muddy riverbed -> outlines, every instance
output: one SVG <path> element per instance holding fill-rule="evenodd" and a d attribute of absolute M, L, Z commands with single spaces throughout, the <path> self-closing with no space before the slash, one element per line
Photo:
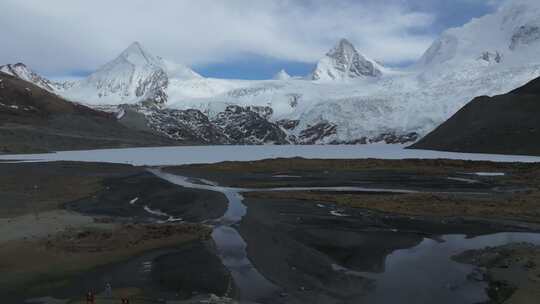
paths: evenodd
<path fill-rule="evenodd" d="M 91 219 L 95 225 L 144 227 L 150 225 L 180 227 L 192 222 L 212 230 L 206 237 L 188 237 L 127 253 L 106 263 L 93 263 L 87 268 L 67 273 L 42 274 L 32 280 L 31 298 L 50 297 L 42 303 L 52 303 L 50 299 L 76 299 L 90 288 L 103 296 L 107 282 L 116 290 L 129 290 L 143 303 L 161 299 L 166 302 L 180 301 L 207 294 L 260 303 L 395 303 L 407 297 L 413 303 L 475 303 L 488 301 L 491 296 L 489 277 L 477 276 L 477 265 L 457 261 L 451 257 L 468 250 L 481 250 L 488 246 L 503 246 L 518 242 L 540 245 L 537 192 L 540 166 L 533 165 L 432 161 L 412 161 L 364 162 L 287 160 L 287 167 L 279 160 L 274 163 L 265 161 L 247 164 L 232 163 L 168 168 L 147 168 L 121 167 L 123 173 L 110 174 L 110 168 L 92 167 L 95 172 L 81 173 L 90 170 L 83 165 L 64 164 L 63 171 L 76 171 L 79 177 L 92 176 L 92 183 L 82 192 L 50 205 L 44 211 L 64 210 Z M 68 250 L 75 236 L 97 227 L 85 225 L 63 233 L 65 246 L 59 249 L 61 253 L 77 256 L 81 253 Z M 24 300 L 24 290 L 4 291 L 0 288 L 0 294 L 17 301 Z M 11 207 L 10 222 L 25 213 L 23 209 Z M 91 238 L 101 250 L 109 250 L 104 240 Z M 23 176 L 26 171 L 9 167 L 11 171 Z M 19 190 L 5 186 L 11 197 Z M 14 243 L 2 243 L 4 251 Z M 25 164 L 30 171 L 38 164 Z M 47 193 L 56 193 L 49 184 Z M 70 173 L 60 176 L 70 181 Z M 44 178 L 47 170 L 40 166 Z M 519 285 L 511 291 L 519 292 Z"/>

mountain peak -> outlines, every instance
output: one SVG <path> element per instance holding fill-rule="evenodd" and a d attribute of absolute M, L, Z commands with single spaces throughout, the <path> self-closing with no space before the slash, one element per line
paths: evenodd
<path fill-rule="evenodd" d="M 34 84 L 42 88 L 51 92 L 55 91 L 55 84 L 49 80 L 38 74 L 31 69 L 23 63 L 20 62 L 15 64 L 9 64 L 0 66 L 0 72 L 2 72 L 15 77 Z"/>
<path fill-rule="evenodd" d="M 283 69 L 282 68 L 279 72 L 274 75 L 273 79 L 276 80 L 287 80 L 291 78 L 291 76 Z"/>
<path fill-rule="evenodd" d="M 330 50 L 327 54 L 327 56 L 333 56 L 341 54 L 346 53 L 352 54 L 357 52 L 353 44 L 348 40 L 342 37 L 332 50 Z"/>
<path fill-rule="evenodd" d="M 144 49 L 140 42 L 137 41 L 133 41 L 123 52 L 123 54 L 143 54 L 147 53 Z"/>
<path fill-rule="evenodd" d="M 22 72 L 24 73 L 28 73 L 28 74 L 32 72 L 24 63 L 18 62 L 20 63 L 12 64 L 8 64 L 0 66 L 0 72 L 1 72 L 14 76 L 21 78 L 18 74 Z"/>
<path fill-rule="evenodd" d="M 132 43 L 121 53 L 119 57 L 133 64 L 153 64 L 158 65 L 158 59 L 146 51 L 143 47 L 139 42 L 136 41 Z"/>
<path fill-rule="evenodd" d="M 141 50 L 142 48 L 142 46 L 140 42 L 139 41 L 136 41 L 132 42 L 128 48 L 128 49 L 132 48 L 133 49 L 137 49 Z"/>
<path fill-rule="evenodd" d="M 354 46 L 348 39 L 341 38 L 334 48 L 329 51 L 318 63 L 316 68 L 312 74 L 312 80 L 331 80 L 346 79 L 364 77 L 377 77 L 382 75 L 376 64 L 359 53 Z"/>
<path fill-rule="evenodd" d="M 75 100 L 80 100 L 89 103 L 107 103 L 114 104 L 150 101 L 160 104 L 167 102 L 167 89 L 171 79 L 180 79 L 184 80 L 200 78 L 202 77 L 186 66 L 170 62 L 151 54 L 138 42 L 133 42 L 117 57 L 112 61 L 108 62 L 86 78 L 80 81 L 65 94 Z"/>
<path fill-rule="evenodd" d="M 12 65 L 13 67 L 22 68 L 28 69 L 28 68 L 24 63 L 20 62 L 19 62 L 17 63 L 16 63 Z"/>

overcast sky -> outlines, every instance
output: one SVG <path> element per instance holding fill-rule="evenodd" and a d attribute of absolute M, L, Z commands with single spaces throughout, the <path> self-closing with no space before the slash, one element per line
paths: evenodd
<path fill-rule="evenodd" d="M 42 74 L 56 77 L 87 74 L 106 62 L 112 60 L 133 41 L 138 41 L 149 51 L 155 55 L 192 66 L 203 75 L 233 78 L 265 79 L 283 67 L 293 74 L 306 74 L 316 61 L 342 37 L 349 38 L 363 54 L 392 66 L 405 65 L 417 59 L 427 48 L 439 33 L 449 27 L 459 26 L 474 17 L 480 16 L 495 10 L 500 0 L 274 0 L 114 0 L 0 0 L 0 27 L 1 31 L 0 64 L 23 62 Z"/>

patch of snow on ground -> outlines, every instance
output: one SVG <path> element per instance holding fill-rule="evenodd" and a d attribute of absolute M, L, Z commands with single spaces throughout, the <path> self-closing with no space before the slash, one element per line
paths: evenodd
<path fill-rule="evenodd" d="M 160 210 L 154 209 L 149 208 L 151 207 L 145 206 L 144 205 L 144 210 L 149 213 L 153 215 L 164 217 L 168 218 L 166 219 L 168 220 L 160 221 L 160 223 L 172 222 L 176 222 L 181 221 L 183 220 L 180 218 L 176 218 Z"/>
<path fill-rule="evenodd" d="M 120 110 L 120 111 L 116 113 L 116 119 L 120 120 L 121 119 L 123 118 L 125 114 L 125 110 L 123 109 Z"/>
<path fill-rule="evenodd" d="M 330 214 L 334 216 L 341 217 L 347 217 L 351 215 L 349 215 L 344 213 L 340 210 L 333 210 L 329 212 L 331 213 Z"/>
<path fill-rule="evenodd" d="M 500 172 L 477 172 L 472 174 L 475 174 L 473 175 L 482 176 L 491 177 L 500 176 L 504 176 L 507 174 Z"/>
<path fill-rule="evenodd" d="M 165 217 L 169 217 L 169 215 L 161 211 L 156 209 L 157 210 L 152 209 L 147 206 L 144 206 L 144 210 L 153 215 L 161 216 Z"/>
<path fill-rule="evenodd" d="M 462 182 L 469 183 L 478 183 L 479 181 L 471 179 L 463 178 L 449 177 L 446 179 L 450 180 Z"/>

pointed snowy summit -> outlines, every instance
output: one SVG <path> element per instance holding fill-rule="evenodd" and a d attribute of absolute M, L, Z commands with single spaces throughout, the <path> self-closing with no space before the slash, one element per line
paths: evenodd
<path fill-rule="evenodd" d="M 159 103 L 164 103 L 167 98 L 165 90 L 168 84 L 168 78 L 166 73 L 162 68 L 160 60 L 148 52 L 144 50 L 140 43 L 134 42 L 116 58 L 103 66 L 83 80 L 75 90 L 73 98 L 96 100 L 97 97 L 107 103 L 121 103 L 142 101 L 149 100 Z"/>
<path fill-rule="evenodd" d="M 346 39 L 341 39 L 335 47 L 331 50 L 318 62 L 316 67 L 311 76 L 312 80 L 339 80 L 366 77 L 378 77 L 382 75 L 382 73 L 378 65 L 373 61 L 360 54 L 356 49 L 353 44 Z"/>
<path fill-rule="evenodd" d="M 121 53 L 117 59 L 122 59 L 133 64 L 138 65 L 151 64 L 159 66 L 160 64 L 158 59 L 145 50 L 139 42 L 135 41 L 130 45 Z"/>
<path fill-rule="evenodd" d="M 282 68 L 279 72 L 274 75 L 273 79 L 276 80 L 288 80 L 292 77 L 283 69 Z"/>
<path fill-rule="evenodd" d="M 184 80 L 202 77 L 184 65 L 173 63 L 151 54 L 138 42 L 133 42 L 113 60 L 103 66 L 80 82 L 65 94 L 74 100 L 84 101 L 90 103 L 117 104 L 150 101 L 159 104 L 165 103 L 168 98 L 167 91 L 171 78 Z"/>
<path fill-rule="evenodd" d="M 128 48 L 121 53 L 119 57 L 135 65 L 143 65 L 148 64 L 159 67 L 165 72 L 169 78 L 183 79 L 202 78 L 202 76 L 195 72 L 187 66 L 169 61 L 164 59 L 160 57 L 156 57 L 151 54 L 144 49 L 142 45 L 138 42 L 133 42 Z"/>

